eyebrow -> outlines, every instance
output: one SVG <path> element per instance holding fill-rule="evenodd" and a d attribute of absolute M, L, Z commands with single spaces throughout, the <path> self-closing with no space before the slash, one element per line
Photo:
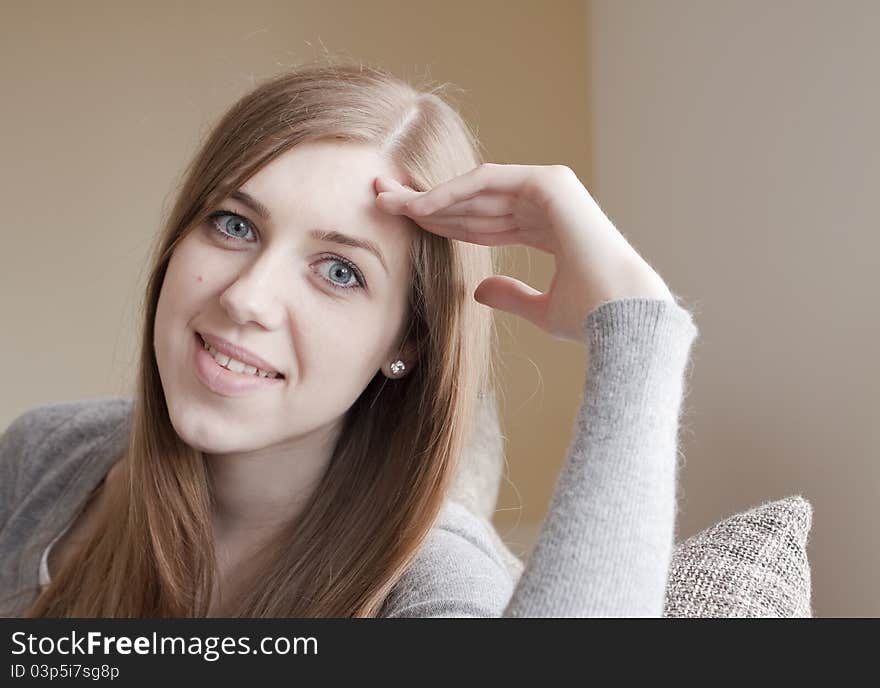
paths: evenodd
<path fill-rule="evenodd" d="M 374 242 L 352 236 L 333 230 L 312 229 L 309 233 L 310 237 L 319 241 L 329 242 L 365 250 L 373 254 L 380 262 L 386 273 L 389 273 L 388 266 L 382 253 Z M 230 193 L 230 197 L 244 204 L 267 222 L 271 222 L 271 214 L 268 208 L 251 195 L 241 190 L 236 190 Z"/>

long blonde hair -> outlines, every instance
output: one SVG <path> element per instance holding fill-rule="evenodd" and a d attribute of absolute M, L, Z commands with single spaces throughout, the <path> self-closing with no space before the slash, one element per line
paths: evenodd
<path fill-rule="evenodd" d="M 456 109 L 439 95 L 446 83 L 426 90 L 362 62 L 301 65 L 266 80 L 238 100 L 212 129 L 186 171 L 176 201 L 157 238 L 144 303 L 144 318 L 131 428 L 119 483 L 106 483 L 107 501 L 92 535 L 57 573 L 25 615 L 31 617 L 206 617 L 216 576 L 212 524 L 212 490 L 204 454 L 186 445 L 172 428 L 152 346 L 157 303 L 169 260 L 177 243 L 218 203 L 274 158 L 302 142 L 324 139 L 371 144 L 388 155 L 407 175 L 406 183 L 419 191 L 429 189 L 482 163 L 478 140 Z M 323 477 L 303 512 L 263 549 L 245 591 L 223 615 L 233 617 L 371 617 L 379 615 L 385 598 L 408 566 L 438 516 L 477 415 L 478 394 L 495 389 L 496 331 L 491 309 L 473 300 L 478 282 L 497 271 L 499 254 L 491 247 L 449 240 L 419 228 L 412 245 L 407 336 L 417 346 L 418 363 L 409 375 L 392 383 L 379 371 L 345 415 L 342 433 Z"/>

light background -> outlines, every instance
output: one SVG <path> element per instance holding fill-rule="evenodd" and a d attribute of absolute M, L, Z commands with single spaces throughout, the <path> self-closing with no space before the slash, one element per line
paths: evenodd
<path fill-rule="evenodd" d="M 761 502 L 801 493 L 815 508 L 809 552 L 816 616 L 880 616 L 880 563 L 878 428 L 878 222 L 880 7 L 877 2 L 652 0 L 425 2 L 79 2 L 2 2 L 0 81 L 3 91 L 0 186 L 5 229 L 0 256 L 0 352 L 3 362 L 0 426 L 43 402 L 130 395 L 147 250 L 174 194 L 179 176 L 211 123 L 257 80 L 326 51 L 382 64 L 404 78 L 423 74 L 464 88 L 458 104 L 496 162 L 570 165 L 623 234 L 692 310 L 700 330 L 682 428 L 677 541 Z M 585 357 L 577 345 L 553 339 L 529 323 L 502 315 L 502 416 L 509 468 L 493 522 L 515 551 L 528 551 L 551 498 L 582 393 Z M 552 279 L 552 258 L 522 248 L 510 273 L 543 290 Z"/>

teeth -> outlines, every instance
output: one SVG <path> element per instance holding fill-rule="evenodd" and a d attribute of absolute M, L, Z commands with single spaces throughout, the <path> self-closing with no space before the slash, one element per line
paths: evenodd
<path fill-rule="evenodd" d="M 280 376 L 276 373 L 257 368 L 253 366 L 227 356 L 217 351 L 214 347 L 203 342 L 204 347 L 219 365 L 232 371 L 262 377 L 275 378 Z"/>

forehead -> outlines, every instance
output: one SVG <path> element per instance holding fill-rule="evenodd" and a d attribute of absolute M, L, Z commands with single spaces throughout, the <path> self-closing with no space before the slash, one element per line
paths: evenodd
<path fill-rule="evenodd" d="M 374 147 L 364 144 L 334 141 L 308 141 L 297 145 L 286 151 L 260 170 L 259 176 L 272 177 L 280 175 L 289 176 L 306 183 L 311 177 L 322 177 L 328 181 L 337 175 L 344 175 L 347 179 L 352 180 L 362 177 L 374 169 L 389 172 L 390 163 Z"/>
<path fill-rule="evenodd" d="M 387 214 L 376 207 L 375 178 L 380 175 L 389 176 L 403 182 L 405 176 L 374 147 L 363 144 L 321 141 L 308 141 L 287 151 L 261 169 L 243 184 L 241 188 L 269 208 L 274 224 L 294 224 L 306 231 L 312 229 L 334 230 L 378 241 L 384 250 L 410 239 L 415 226 L 406 216 Z"/>

